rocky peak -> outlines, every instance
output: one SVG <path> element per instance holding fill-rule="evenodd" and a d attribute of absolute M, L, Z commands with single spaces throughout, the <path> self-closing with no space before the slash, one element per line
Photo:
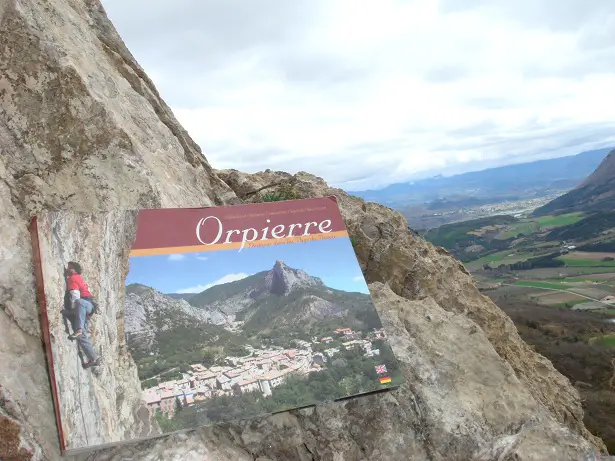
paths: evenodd
<path fill-rule="evenodd" d="M 610 183 L 615 179 L 615 150 L 611 150 L 607 155 L 593 173 L 584 180 L 576 189 L 580 189 L 587 186 L 595 187 Z"/>
<path fill-rule="evenodd" d="M 324 286 L 323 281 L 319 278 L 311 276 L 302 270 L 291 268 L 282 261 L 278 260 L 267 274 L 265 278 L 265 284 L 270 293 L 278 295 L 286 295 L 295 289 L 300 288 L 304 288 L 312 286 Z"/>

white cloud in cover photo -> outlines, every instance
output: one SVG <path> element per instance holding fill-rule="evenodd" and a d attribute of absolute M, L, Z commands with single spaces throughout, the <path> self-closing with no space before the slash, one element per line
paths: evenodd
<path fill-rule="evenodd" d="M 204 291 L 214 286 L 241 280 L 249 276 L 250 274 L 241 272 L 239 273 L 234 273 L 228 274 L 210 283 L 203 285 L 199 285 L 183 289 L 178 290 L 175 292 L 180 294 L 187 293 L 199 293 Z"/>

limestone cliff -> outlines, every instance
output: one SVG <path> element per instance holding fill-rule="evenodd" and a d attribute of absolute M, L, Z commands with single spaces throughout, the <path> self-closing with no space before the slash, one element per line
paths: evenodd
<path fill-rule="evenodd" d="M 136 212 L 87 213 L 79 216 L 60 211 L 42 215 L 37 222 L 43 274 L 55 378 L 58 385 L 59 405 L 62 429 L 67 449 L 78 449 L 90 445 L 121 441 L 127 437 L 147 437 L 160 434 L 157 423 L 140 401 L 140 384 L 135 366 L 125 344 L 123 286 L 128 270 L 128 256 L 136 231 Z M 83 276 L 99 304 L 99 313 L 91 317 L 89 336 L 98 355 L 102 357 L 102 366 L 88 370 L 82 368 L 76 343 L 68 339 L 60 311 L 63 307 L 64 284 L 63 269 L 68 261 L 78 261 L 84 269 Z"/>
<path fill-rule="evenodd" d="M 0 409 L 0 417 L 17 421 L 21 424 L 20 437 L 35 459 L 57 459 L 58 441 L 39 328 L 28 228 L 30 217 L 42 210 L 65 209 L 87 211 L 166 206 L 192 206 L 234 202 L 234 193 L 216 176 L 196 145 L 179 125 L 151 82 L 130 54 L 108 20 L 98 1 L 64 0 L 0 0 Z M 111 406 L 116 395 L 109 395 Z"/>
<path fill-rule="evenodd" d="M 40 333 L 27 225 L 31 216 L 43 210 L 102 210 L 228 204 L 257 197 L 255 190 L 292 179 L 296 196 L 337 195 L 362 265 L 403 366 L 407 383 L 401 390 L 278 415 L 258 421 L 198 431 L 100 451 L 87 457 L 92 460 L 146 459 L 151 460 L 388 460 L 595 459 L 604 446 L 584 429 L 579 395 L 565 378 L 520 340 L 512 322 L 477 290 L 463 266 L 449 254 L 412 235 L 402 216 L 385 207 L 367 203 L 327 187 L 322 180 L 303 173 L 295 176 L 271 172 L 249 175 L 231 171 L 214 172 L 123 44 L 97 0 L 0 0 L 0 305 L 0 451 L 0 458 L 59 460 L 57 435 Z M 118 319 L 96 319 L 100 346 L 121 358 L 120 339 L 123 312 L 117 311 Z M 129 360 L 116 376 L 108 375 L 99 383 L 73 375 L 83 386 L 112 386 L 132 373 Z M 104 418 L 104 409 L 117 408 L 116 392 L 92 405 L 93 418 Z M 119 254 L 104 251 L 87 262 L 97 268 L 122 262 Z M 117 289 L 121 272 L 108 272 L 97 283 L 99 289 Z M 123 423 L 105 430 L 121 431 L 129 422 L 132 406 L 122 402 Z M 64 259 L 72 250 L 55 250 Z M 87 230 L 96 233 L 98 224 L 90 223 Z M 108 249 L 120 244 L 108 241 Z"/>
<path fill-rule="evenodd" d="M 356 251 L 368 283 L 379 282 L 387 283 L 395 293 L 408 299 L 420 300 L 430 296 L 445 310 L 462 314 L 474 321 L 482 328 L 500 357 L 512 367 L 520 380 L 537 400 L 544 404 L 561 423 L 577 431 L 601 447 L 603 443 L 588 433 L 583 424 L 583 413 L 578 392 L 563 375 L 558 372 L 547 359 L 536 353 L 520 338 L 511 319 L 488 298 L 479 292 L 471 276 L 462 264 L 443 248 L 435 247 L 412 232 L 401 214 L 379 204 L 367 203 L 338 189 L 331 188 L 321 179 L 304 172 L 295 175 L 267 170 L 256 174 L 246 174 L 233 170 L 221 170 L 216 173 L 233 188 L 239 197 L 246 201 L 258 201 L 260 193 L 272 192 L 291 193 L 302 197 L 337 196 L 344 219 L 355 244 Z"/>

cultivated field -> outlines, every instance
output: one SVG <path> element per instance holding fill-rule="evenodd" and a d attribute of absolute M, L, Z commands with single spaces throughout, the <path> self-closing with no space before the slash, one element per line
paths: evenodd
<path fill-rule="evenodd" d="M 555 258 L 564 262 L 567 266 L 572 267 L 615 267 L 615 261 L 603 261 L 592 259 L 585 259 L 571 258 L 567 255 L 561 257 Z"/>
<path fill-rule="evenodd" d="M 577 259 L 595 261 L 600 261 L 605 258 L 615 258 L 615 252 L 594 252 L 574 251 L 566 255 L 566 259 Z"/>
<path fill-rule="evenodd" d="M 587 299 L 567 292 L 561 291 L 544 291 L 540 292 L 536 292 L 531 294 L 528 298 L 535 300 L 541 304 L 552 305 L 560 305 L 570 303 L 575 303 L 573 304 L 581 303 L 587 301 Z"/>
<path fill-rule="evenodd" d="M 536 233 L 542 231 L 547 231 L 554 228 L 573 224 L 583 219 L 583 213 L 570 213 L 557 216 L 547 216 L 536 218 L 528 218 L 507 226 L 503 226 L 504 228 L 497 237 L 503 239 L 514 238 L 521 234 L 527 235 Z"/>

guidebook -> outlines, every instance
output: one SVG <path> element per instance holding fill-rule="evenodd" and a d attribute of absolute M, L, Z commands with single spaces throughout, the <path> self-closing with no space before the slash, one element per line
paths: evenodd
<path fill-rule="evenodd" d="M 33 219 L 31 229 L 42 327 L 62 450 L 70 454 L 214 424 L 244 420 L 397 387 L 404 379 L 371 298 L 335 197 L 203 208 L 149 209 L 87 213 L 59 211 L 44 213 Z"/>

